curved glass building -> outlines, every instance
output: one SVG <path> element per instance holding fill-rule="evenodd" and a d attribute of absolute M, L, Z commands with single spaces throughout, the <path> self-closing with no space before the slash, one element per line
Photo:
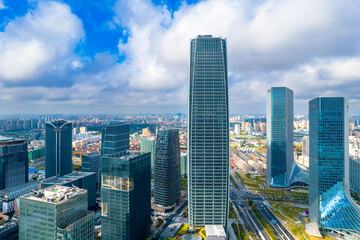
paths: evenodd
<path fill-rule="evenodd" d="M 178 129 L 174 129 L 163 127 L 157 131 L 156 143 L 155 158 L 154 185 L 154 202 L 162 207 L 167 208 L 171 211 L 176 204 L 180 201 L 181 195 L 181 179 L 180 156 L 180 152 L 179 133 Z"/>
<path fill-rule="evenodd" d="M 46 146 L 45 167 L 45 179 L 53 176 L 62 176 L 72 172 L 72 123 L 68 121 L 62 120 L 54 120 L 54 121 L 46 123 L 45 146 Z"/>
<path fill-rule="evenodd" d="M 309 174 L 295 163 L 294 159 L 293 130 L 294 132 L 293 119 L 293 92 L 291 89 L 284 87 L 271 87 L 267 93 L 267 182 L 269 186 L 276 187 L 287 187 L 293 185 L 308 185 Z"/>
<path fill-rule="evenodd" d="M 309 102 L 310 135 L 309 140 L 310 169 L 309 198 L 309 215 L 311 221 L 317 223 L 321 230 L 340 232 L 347 235 L 349 239 L 359 239 L 360 235 L 360 208 L 350 197 L 349 181 L 348 132 L 349 134 L 348 109 L 348 104 L 345 98 L 341 97 L 323 97 L 314 99 Z"/>
<path fill-rule="evenodd" d="M 229 124 L 228 101 L 228 81 L 226 47 L 226 40 L 219 37 L 213 37 L 209 35 L 199 36 L 191 41 L 190 72 L 188 110 L 188 164 L 189 222 L 191 226 L 201 227 L 207 225 L 227 225 L 229 184 Z"/>

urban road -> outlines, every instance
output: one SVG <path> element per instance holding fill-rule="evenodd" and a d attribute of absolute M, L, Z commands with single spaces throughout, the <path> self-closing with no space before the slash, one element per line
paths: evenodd
<path fill-rule="evenodd" d="M 249 207 L 247 199 L 250 198 L 255 206 L 256 206 L 259 213 L 266 221 L 271 227 L 274 231 L 274 234 L 277 239 L 284 240 L 296 240 L 293 236 L 283 225 L 269 209 L 264 203 L 263 197 L 255 194 L 246 189 L 243 185 L 235 175 L 233 170 L 231 170 L 231 174 L 233 178 L 236 182 L 239 188 L 231 187 L 231 199 L 234 205 L 239 213 L 240 217 L 250 227 L 252 231 L 255 235 L 257 239 L 262 240 L 272 240 Z"/>

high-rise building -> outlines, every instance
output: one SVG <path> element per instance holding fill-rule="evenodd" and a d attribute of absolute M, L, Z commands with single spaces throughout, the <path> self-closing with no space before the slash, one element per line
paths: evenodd
<path fill-rule="evenodd" d="M 54 176 L 46 179 L 41 182 L 41 188 L 46 188 L 55 185 L 73 187 L 71 186 L 75 186 L 79 188 L 86 189 L 87 191 L 88 206 L 91 207 L 95 207 L 96 203 L 96 174 L 93 172 L 72 172 L 72 173 L 59 177 L 58 176 Z"/>
<path fill-rule="evenodd" d="M 142 137 L 141 139 L 140 146 L 140 150 L 144 152 L 150 152 L 151 154 L 151 165 L 152 173 L 154 170 L 155 152 L 156 144 L 156 138 L 154 137 Z"/>
<path fill-rule="evenodd" d="M 293 92 L 291 89 L 284 87 L 271 87 L 267 93 L 267 181 L 268 185 L 278 187 L 286 187 L 289 183 L 294 162 L 293 143 Z"/>
<path fill-rule="evenodd" d="M 240 124 L 235 124 L 234 127 L 234 134 L 236 135 L 240 135 Z"/>
<path fill-rule="evenodd" d="M 72 123 L 68 121 L 62 120 L 54 120 L 54 121 L 46 123 L 45 148 L 45 179 L 53 176 L 62 176 L 72 172 Z"/>
<path fill-rule="evenodd" d="M 76 239 L 81 240 L 93 240 L 95 235 L 94 222 L 95 216 L 94 212 L 88 212 L 87 190 L 55 185 L 45 189 L 26 194 L 20 198 L 20 216 L 19 239 L 22 240 L 31 240 L 35 239 L 52 240 L 56 239 L 59 240 Z"/>
<path fill-rule="evenodd" d="M 307 156 L 308 158 L 309 154 L 309 136 L 304 136 L 302 139 L 302 154 L 303 156 Z"/>
<path fill-rule="evenodd" d="M 27 142 L 26 140 L 11 138 L 1 137 L 0 140 L 0 190 L 17 186 L 24 184 L 28 181 L 28 161 Z"/>
<path fill-rule="evenodd" d="M 181 176 L 183 177 L 187 177 L 187 162 L 188 156 L 187 152 L 182 152 L 181 155 Z"/>
<path fill-rule="evenodd" d="M 102 226 L 102 239 L 107 240 L 113 239 L 130 240 L 142 239 L 150 228 L 151 220 L 151 184 L 150 153 L 146 153 L 135 151 L 126 151 L 108 155 L 101 157 L 101 204 Z"/>
<path fill-rule="evenodd" d="M 354 159 L 350 158 L 349 160 L 350 176 L 350 190 L 358 194 L 360 194 L 360 159 Z"/>
<path fill-rule="evenodd" d="M 310 130 L 309 134 L 310 158 L 310 164 L 309 205 L 309 216 L 311 221 L 316 223 L 322 230 L 340 232 L 347 235 L 356 235 L 358 240 L 360 233 L 360 207 L 350 198 L 349 179 L 349 173 L 348 140 L 349 129 L 348 118 L 348 104 L 345 98 L 341 97 L 322 97 L 313 99 L 309 103 L 309 110 Z"/>
<path fill-rule="evenodd" d="M 172 129 L 168 127 L 163 127 L 157 131 L 156 143 L 155 160 L 154 183 L 154 203 L 163 208 L 166 213 L 172 211 L 181 198 L 181 179 L 180 154 L 179 133 L 178 129 Z"/>
<path fill-rule="evenodd" d="M 121 125 L 117 125 L 107 126 L 102 129 L 102 136 L 101 155 L 111 154 L 125 151 L 129 150 L 130 145 L 129 141 L 129 138 L 130 128 L 128 124 L 125 124 Z"/>
<path fill-rule="evenodd" d="M 99 185 L 100 173 L 100 152 L 94 151 L 96 152 L 85 153 L 87 154 L 82 154 L 81 159 L 82 157 L 82 172 L 95 172 L 96 174 L 96 187 L 97 191 L 100 187 Z"/>
<path fill-rule="evenodd" d="M 228 208 L 229 180 L 229 124 L 228 101 L 228 85 L 226 40 L 219 37 L 213 37 L 209 35 L 199 36 L 191 41 L 190 70 L 188 113 L 188 153 L 189 161 L 188 184 L 189 224 L 193 226 L 218 225 L 227 226 Z"/>

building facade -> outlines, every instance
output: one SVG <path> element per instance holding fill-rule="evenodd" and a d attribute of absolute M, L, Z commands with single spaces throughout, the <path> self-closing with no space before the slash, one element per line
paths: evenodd
<path fill-rule="evenodd" d="M 310 171 L 309 200 L 309 216 L 311 221 L 317 223 L 321 230 L 341 232 L 347 235 L 360 237 L 360 207 L 350 198 L 349 180 L 348 133 L 349 135 L 348 126 L 348 104 L 345 98 L 339 97 L 322 97 L 313 99 L 309 103 L 309 114 L 310 126 L 309 139 Z"/>
<path fill-rule="evenodd" d="M 182 177 L 186 177 L 187 179 L 187 169 L 188 163 L 187 165 L 188 156 L 187 152 L 182 152 L 181 155 L 181 175 Z"/>
<path fill-rule="evenodd" d="M 350 158 L 349 160 L 350 174 L 350 190 L 358 194 L 360 194 L 360 159 L 354 159 Z"/>
<path fill-rule="evenodd" d="M 143 239 L 150 228 L 151 222 L 151 169 L 150 164 L 151 158 L 150 153 L 146 153 L 135 151 L 127 151 L 101 157 L 101 205 L 102 227 L 102 239 L 107 240 L 117 239 L 122 240 L 130 240 Z"/>
<path fill-rule="evenodd" d="M 294 161 L 293 146 L 293 92 L 291 89 L 284 87 L 273 87 L 267 91 L 267 181 L 268 185 L 276 187 L 286 187 L 289 182 Z"/>
<path fill-rule="evenodd" d="M 96 173 L 96 189 L 98 190 L 100 187 L 99 181 L 100 177 L 100 159 L 101 155 L 100 152 L 99 152 L 95 151 L 97 152 L 92 152 L 84 154 L 83 153 L 81 157 L 82 159 L 82 172 L 92 172 Z"/>
<path fill-rule="evenodd" d="M 0 190 L 17 186 L 24 184 L 28 181 L 28 162 L 27 141 L 18 139 L 10 138 L 1 138 L 0 141 Z"/>
<path fill-rule="evenodd" d="M 102 136 L 101 151 L 101 155 L 112 154 L 129 150 L 130 144 L 129 140 L 130 128 L 128 124 L 124 124 L 122 125 L 117 125 L 107 126 L 102 129 Z"/>
<path fill-rule="evenodd" d="M 154 200 L 155 204 L 165 208 L 169 209 L 169 211 L 173 210 L 176 204 L 180 201 L 181 197 L 181 171 L 179 133 L 178 129 L 172 129 L 167 127 L 163 127 L 157 131 L 156 143 L 155 160 L 154 183 Z"/>
<path fill-rule="evenodd" d="M 30 193 L 25 195 L 20 198 L 20 216 L 19 239 L 22 240 L 31 240 L 35 239 L 52 240 L 56 239 L 61 240 L 75 239 L 82 240 L 93 240 L 95 235 L 94 223 L 95 215 L 93 212 L 88 212 L 87 197 L 87 192 L 83 189 L 60 186 L 55 185 L 42 190 Z"/>
<path fill-rule="evenodd" d="M 72 172 L 72 123 L 68 121 L 62 120 L 54 120 L 54 121 L 46 123 L 45 130 L 45 147 L 46 145 L 45 154 L 45 179 L 53 176 L 62 176 L 68 174 Z"/>
<path fill-rule="evenodd" d="M 219 37 L 215 37 L 204 35 L 191 40 L 190 69 L 188 111 L 188 153 L 189 161 L 188 184 L 189 224 L 193 226 L 218 225 L 227 226 L 228 208 L 229 182 L 229 123 L 228 100 L 228 84 L 227 61 L 226 40 Z"/>
<path fill-rule="evenodd" d="M 144 152 L 150 152 L 151 154 L 151 165 L 152 173 L 154 170 L 155 153 L 156 143 L 156 138 L 154 137 L 142 137 L 141 139 L 140 146 L 140 150 Z"/>

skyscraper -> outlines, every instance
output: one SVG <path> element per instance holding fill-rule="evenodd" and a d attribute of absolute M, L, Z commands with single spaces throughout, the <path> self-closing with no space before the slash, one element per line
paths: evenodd
<path fill-rule="evenodd" d="M 154 170 L 155 152 L 156 142 L 156 141 L 155 137 L 143 137 L 141 138 L 140 147 L 141 151 L 146 152 L 150 152 L 151 154 L 151 165 L 152 173 Z"/>
<path fill-rule="evenodd" d="M 94 212 L 88 212 L 88 203 L 86 190 L 82 189 L 55 185 L 41 190 L 26 194 L 20 198 L 20 216 L 19 239 L 22 240 L 31 240 L 35 239 L 52 240 L 56 239 L 59 240 L 75 239 L 82 240 L 93 240 L 95 235 L 94 228 L 94 222 L 95 216 Z"/>
<path fill-rule="evenodd" d="M 100 152 L 94 151 L 96 152 L 92 152 L 84 154 L 80 157 L 82 157 L 82 172 L 95 172 L 96 174 L 96 189 L 98 190 L 100 187 L 99 188 L 100 169 Z"/>
<path fill-rule="evenodd" d="M 27 142 L 26 140 L 11 138 L 0 138 L 0 190 L 24 184 L 28 181 L 28 161 Z"/>
<path fill-rule="evenodd" d="M 188 111 L 188 144 L 189 170 L 188 174 L 189 212 L 189 225 L 194 226 L 217 225 L 227 226 L 229 183 L 229 124 L 228 101 L 228 85 L 226 40 L 219 37 L 213 37 L 210 35 L 204 35 L 191 40 L 190 69 Z"/>
<path fill-rule="evenodd" d="M 107 126 L 102 129 L 102 140 L 101 151 L 101 155 L 111 154 L 129 150 L 129 137 L 130 129 L 128 124 L 125 124 L 121 125 L 117 125 Z"/>
<path fill-rule="evenodd" d="M 181 177 L 180 154 L 179 132 L 178 129 L 172 129 L 167 127 L 163 127 L 157 131 L 156 143 L 155 160 L 154 183 L 154 203 L 164 208 L 165 211 L 172 211 L 177 203 L 180 201 L 181 195 Z"/>
<path fill-rule="evenodd" d="M 128 240 L 145 239 L 143 237 L 150 228 L 151 220 L 151 184 L 150 153 L 146 153 L 135 151 L 126 151 L 108 155 L 101 157 L 101 204 L 102 226 L 102 239 L 107 240 L 117 239 L 122 240 Z"/>
<path fill-rule="evenodd" d="M 269 186 L 286 187 L 289 182 L 294 161 L 293 146 L 293 91 L 285 87 L 273 87 L 267 91 L 267 182 Z"/>
<path fill-rule="evenodd" d="M 72 123 L 68 121 L 62 120 L 54 120 L 54 121 L 46 123 L 45 148 L 46 146 L 45 155 L 45 179 L 53 176 L 62 176 L 72 172 Z"/>
<path fill-rule="evenodd" d="M 349 126 L 348 119 L 348 104 L 345 98 L 341 97 L 323 97 L 314 99 L 309 102 L 309 114 L 310 126 L 309 139 L 310 171 L 309 200 L 309 216 L 311 221 L 317 223 L 321 229 L 339 232 L 343 232 L 343 234 L 353 234 L 359 237 L 360 231 L 360 208 L 350 197 L 349 183 L 348 130 Z"/>

